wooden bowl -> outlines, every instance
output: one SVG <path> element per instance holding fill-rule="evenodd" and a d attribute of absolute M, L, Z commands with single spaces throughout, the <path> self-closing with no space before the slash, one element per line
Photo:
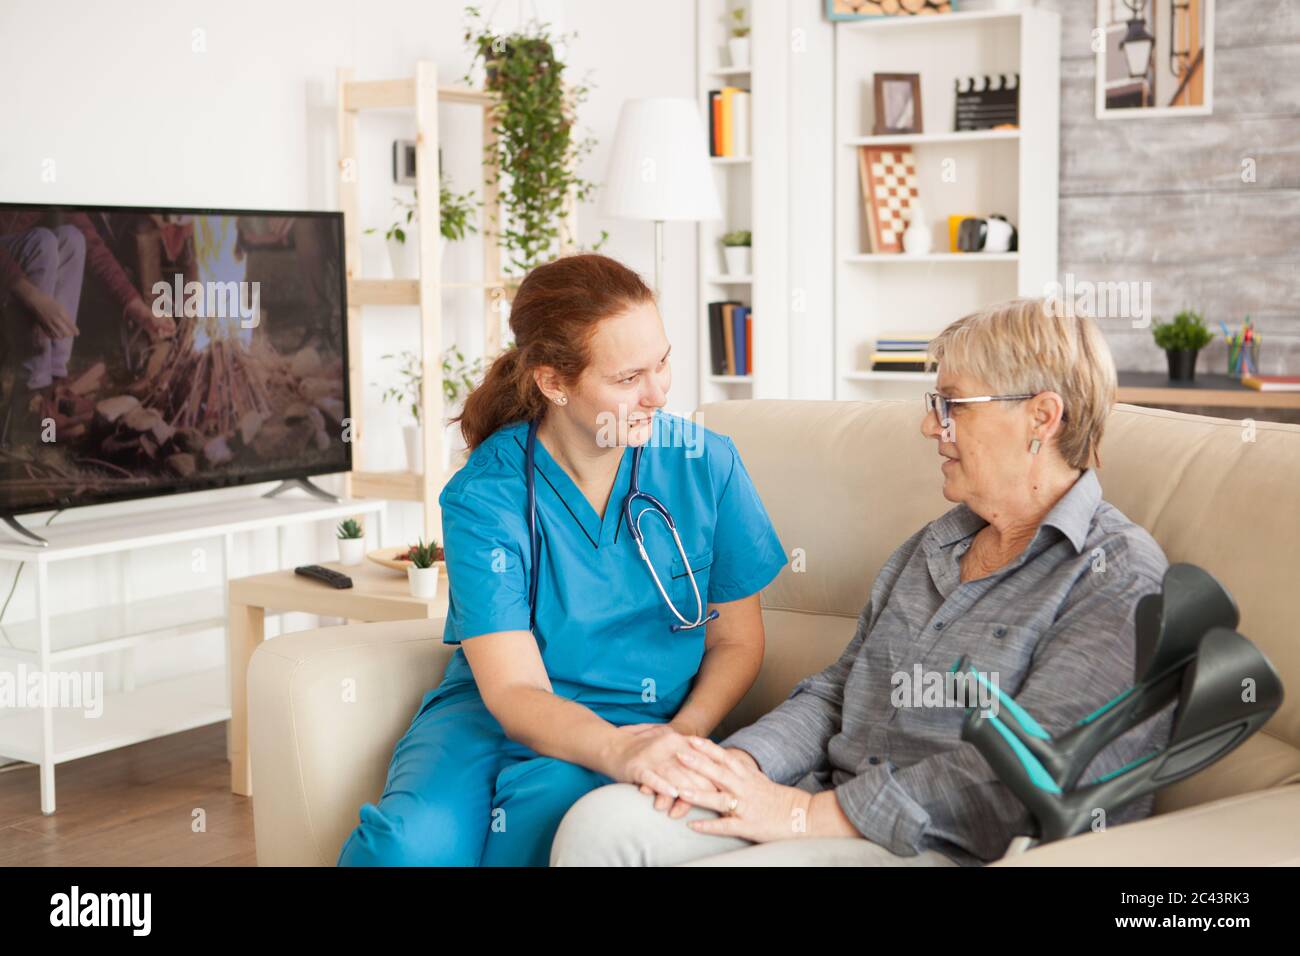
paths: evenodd
<path fill-rule="evenodd" d="M 407 568 L 411 566 L 410 562 L 398 556 L 406 554 L 409 550 L 410 545 L 378 549 L 368 552 L 366 556 L 369 560 L 402 574 L 406 574 Z M 434 562 L 434 567 L 445 567 L 445 561 L 440 560 Z"/>

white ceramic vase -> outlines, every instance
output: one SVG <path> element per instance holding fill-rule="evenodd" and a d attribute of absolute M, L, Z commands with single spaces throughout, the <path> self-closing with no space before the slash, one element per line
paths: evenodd
<path fill-rule="evenodd" d="M 922 207 L 918 204 L 913 210 L 911 220 L 902 237 L 902 242 L 904 253 L 910 255 L 923 255 L 931 252 L 932 242 L 932 236 Z"/>
<path fill-rule="evenodd" d="M 406 457 L 406 470 L 419 474 L 423 474 L 422 433 L 419 425 L 411 424 L 403 426 L 403 435 Z"/>
<path fill-rule="evenodd" d="M 364 538 L 338 538 L 339 558 L 341 564 L 347 566 L 356 566 L 361 564 L 365 554 L 365 543 Z"/>
<path fill-rule="evenodd" d="M 751 268 L 751 254 L 752 248 L 748 246 L 723 246 L 723 251 L 725 270 L 725 274 L 729 276 L 738 276 L 749 275 Z"/>
<path fill-rule="evenodd" d="M 433 600 L 437 598 L 439 579 L 439 566 L 435 564 L 430 568 L 418 568 L 413 565 L 408 566 L 407 570 L 411 596 L 427 600 Z"/>

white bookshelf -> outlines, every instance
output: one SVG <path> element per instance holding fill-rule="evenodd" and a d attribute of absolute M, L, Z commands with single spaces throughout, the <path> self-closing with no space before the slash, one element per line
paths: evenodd
<path fill-rule="evenodd" d="M 835 397 L 845 399 L 918 397 L 935 378 L 931 373 L 871 372 L 870 359 L 876 337 L 883 332 L 936 332 L 960 316 L 991 303 L 1019 295 L 1040 294 L 1057 276 L 1059 148 L 1059 17 L 1054 11 L 1032 9 L 1017 11 L 983 11 L 924 17 L 902 17 L 839 23 L 835 29 Z M 910 144 L 916 161 L 920 201 L 932 234 L 932 252 L 919 256 L 871 253 L 858 165 L 861 146 Z M 1019 128 L 1014 130 L 954 131 L 955 78 L 1000 73 L 1020 74 Z M 871 135 L 874 122 L 873 77 L 877 73 L 920 73 L 923 132 L 889 136 Z M 951 253 L 947 219 L 956 214 L 985 216 L 1004 214 L 1018 229 L 1018 251 L 1006 253 Z"/>
<path fill-rule="evenodd" d="M 724 218 L 698 225 L 698 304 L 699 404 L 726 399 L 783 397 L 789 394 L 788 197 L 789 193 L 788 96 L 791 14 L 787 3 L 728 0 L 696 0 L 697 30 L 697 96 L 706 131 L 709 123 L 709 91 L 731 84 L 751 91 L 750 155 L 741 157 L 710 157 Z M 707 303 L 727 299 L 742 301 L 753 309 L 753 369 L 746 375 L 713 375 Z M 741 276 L 724 275 L 720 238 L 724 232 L 742 228 L 753 232 L 752 273 Z M 726 52 L 730 10 L 743 6 L 751 30 L 749 65 L 731 67 Z"/>

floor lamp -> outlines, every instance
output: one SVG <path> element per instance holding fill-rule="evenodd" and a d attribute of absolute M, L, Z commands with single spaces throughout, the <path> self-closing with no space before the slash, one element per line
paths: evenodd
<path fill-rule="evenodd" d="M 685 98 L 645 98 L 626 101 L 621 110 L 599 211 L 606 218 L 653 221 L 655 225 L 655 263 L 654 288 L 657 298 L 661 290 L 663 266 L 663 225 L 665 221 L 696 221 L 721 219 L 721 212 L 704 128 L 695 101 Z"/>

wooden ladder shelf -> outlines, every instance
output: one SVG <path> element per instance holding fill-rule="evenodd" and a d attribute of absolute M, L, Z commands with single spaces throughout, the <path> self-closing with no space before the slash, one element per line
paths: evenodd
<path fill-rule="evenodd" d="M 339 196 L 344 222 L 347 281 L 347 330 L 354 469 L 346 476 L 346 496 L 420 502 L 422 506 L 424 539 L 441 539 L 437 497 L 448 475 L 443 474 L 444 413 L 441 357 L 443 353 L 441 289 L 483 289 L 484 355 L 494 356 L 501 346 L 501 318 L 513 286 L 501 273 L 500 247 L 495 221 L 500 214 L 498 180 L 490 163 L 483 161 L 482 198 L 486 214 L 483 223 L 483 281 L 444 282 L 441 276 L 438 141 L 438 108 L 441 102 L 479 107 L 483 115 L 483 154 L 486 158 L 496 141 L 494 110 L 499 97 L 494 93 L 438 84 L 435 63 L 420 61 L 412 78 L 372 81 L 355 81 L 352 68 L 338 69 Z M 361 250 L 360 185 L 358 123 L 360 110 L 414 109 L 416 124 L 416 173 L 419 279 L 371 279 L 360 276 Z M 419 415 L 422 434 L 422 471 L 368 471 L 364 463 L 362 308 L 366 306 L 415 305 L 420 311 L 420 354 L 423 384 Z"/>

